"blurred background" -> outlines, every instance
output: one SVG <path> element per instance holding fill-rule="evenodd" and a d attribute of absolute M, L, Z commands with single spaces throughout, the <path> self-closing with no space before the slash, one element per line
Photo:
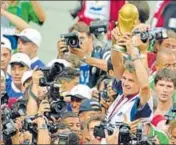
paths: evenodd
<path fill-rule="evenodd" d="M 65 33 L 69 30 L 68 29 L 74 22 L 72 18 L 69 13 L 69 10 L 75 7 L 77 3 L 76 1 L 40 1 L 41 3 L 44 7 L 47 17 L 47 19 L 43 26 L 41 27 L 34 24 L 32 24 L 33 29 L 34 28 L 36 28 L 41 32 L 42 38 L 42 43 L 38 53 L 40 58 L 46 63 L 48 63 L 52 58 L 56 58 L 57 56 L 57 42 L 60 36 L 60 34 Z M 156 8 L 156 1 L 148 1 L 150 8 L 150 18 L 148 22 L 149 23 L 150 23 L 151 17 L 153 14 Z"/>

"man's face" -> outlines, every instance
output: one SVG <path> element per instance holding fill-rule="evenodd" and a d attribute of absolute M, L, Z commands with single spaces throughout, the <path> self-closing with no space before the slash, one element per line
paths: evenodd
<path fill-rule="evenodd" d="M 5 48 L 1 48 L 1 69 L 5 72 L 6 72 L 8 65 L 9 62 L 11 57 L 11 53 L 9 49 Z"/>
<path fill-rule="evenodd" d="M 159 100 L 159 101 L 164 102 L 166 102 L 170 100 L 171 98 L 172 100 L 172 96 L 174 92 L 174 86 L 173 82 L 163 80 L 159 80 L 156 85 L 155 88 L 157 95 L 157 96 Z"/>
<path fill-rule="evenodd" d="M 84 33 L 78 32 L 78 37 L 80 42 L 80 46 L 83 51 L 87 53 L 91 51 L 92 49 L 92 37 L 87 35 L 88 34 Z"/>
<path fill-rule="evenodd" d="M 26 67 L 21 66 L 23 65 L 17 64 L 12 64 L 11 67 L 11 71 L 12 79 L 15 85 L 17 85 L 17 86 L 21 85 L 21 80 L 24 72 L 28 70 L 28 68 Z"/>
<path fill-rule="evenodd" d="M 83 112 L 80 114 L 80 118 L 81 122 L 84 122 L 90 118 L 92 117 L 90 116 L 93 116 L 97 114 L 100 114 L 102 112 L 100 111 L 85 111 L 87 112 Z"/>
<path fill-rule="evenodd" d="M 5 83 L 6 83 L 4 78 L 2 76 L 1 78 L 1 93 L 5 92 L 6 87 L 5 89 Z"/>
<path fill-rule="evenodd" d="M 96 140 L 95 136 L 93 135 L 94 131 L 94 127 L 100 125 L 101 121 L 97 121 L 99 120 L 95 121 L 91 121 L 89 124 L 88 128 L 90 139 L 91 140 Z M 97 139 L 97 141 L 98 141 L 98 140 Z"/>
<path fill-rule="evenodd" d="M 159 70 L 163 68 L 166 68 L 174 70 L 176 67 L 176 59 L 174 55 L 174 54 L 170 55 L 163 55 L 163 58 L 161 59 L 156 62 L 156 66 L 157 70 Z"/>
<path fill-rule="evenodd" d="M 34 48 L 34 44 L 31 42 L 25 42 L 19 38 L 18 42 L 18 46 L 19 52 L 27 54 L 30 58 L 32 53 L 32 52 Z"/>
<path fill-rule="evenodd" d="M 79 77 L 75 77 L 74 79 L 70 80 L 61 80 L 61 88 L 62 92 L 70 91 L 71 89 L 79 83 Z"/>
<path fill-rule="evenodd" d="M 176 39 L 172 38 L 167 38 L 169 39 L 164 39 L 160 47 L 161 49 L 168 48 L 170 49 L 174 52 L 176 52 Z"/>
<path fill-rule="evenodd" d="M 138 84 L 137 78 L 135 73 L 130 73 L 130 72 L 126 70 L 123 74 L 122 79 L 122 87 L 124 95 L 132 95 L 138 93 L 140 89 L 139 82 Z"/>
<path fill-rule="evenodd" d="M 74 97 L 71 97 L 71 103 L 72 111 L 77 114 L 79 111 L 79 109 L 82 99 Z"/>
<path fill-rule="evenodd" d="M 80 129 L 80 121 L 78 117 L 69 117 L 64 120 L 70 127 L 71 129 L 72 130 L 79 135 L 81 127 Z"/>

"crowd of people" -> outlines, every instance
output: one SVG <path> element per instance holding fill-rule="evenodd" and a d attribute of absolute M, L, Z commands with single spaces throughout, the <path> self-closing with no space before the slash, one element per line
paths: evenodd
<path fill-rule="evenodd" d="M 41 49 L 42 37 L 39 31 L 30 26 L 30 21 L 42 26 L 48 20 L 44 9 L 39 1 L 21 1 L 13 0 L 5 1 L 1 0 L 1 131 L 1 144 L 76 144 L 158 144 L 176 144 L 176 22 L 176 18 L 175 14 L 176 6 L 176 1 L 159 1 L 157 5 L 157 9 L 151 24 L 146 24 L 151 11 L 147 1 L 86 1 L 88 0 L 79 1 L 79 6 L 70 11 L 71 16 L 79 20 L 65 32 L 64 31 L 57 43 L 57 58 L 53 58 L 47 65 L 38 56 L 38 50 Z"/>

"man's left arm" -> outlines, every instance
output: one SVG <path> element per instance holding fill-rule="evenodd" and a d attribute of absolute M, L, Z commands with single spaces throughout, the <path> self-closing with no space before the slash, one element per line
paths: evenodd
<path fill-rule="evenodd" d="M 41 2 L 35 1 L 31 1 L 34 11 L 36 14 L 39 20 L 39 21 L 44 23 L 46 19 L 46 15 L 42 6 L 40 3 Z"/>

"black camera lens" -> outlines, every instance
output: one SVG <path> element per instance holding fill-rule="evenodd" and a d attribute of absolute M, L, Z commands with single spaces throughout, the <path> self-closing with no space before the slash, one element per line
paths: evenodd
<path fill-rule="evenodd" d="M 51 104 L 51 110 L 56 113 L 61 113 L 65 112 L 66 108 L 66 103 L 63 101 L 52 101 Z"/>
<path fill-rule="evenodd" d="M 68 39 L 68 45 L 72 48 L 79 48 L 79 39 L 75 37 L 76 38 L 72 38 Z"/>

